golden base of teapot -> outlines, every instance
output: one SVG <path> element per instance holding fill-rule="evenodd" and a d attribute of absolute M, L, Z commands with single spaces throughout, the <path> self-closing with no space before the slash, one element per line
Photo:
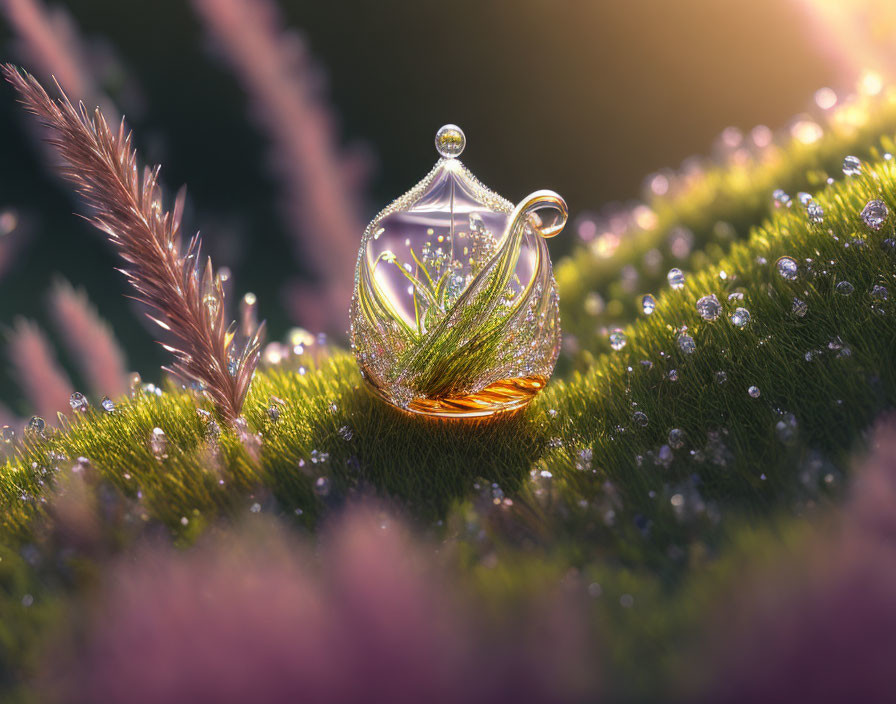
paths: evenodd
<path fill-rule="evenodd" d="M 546 385 L 547 378 L 539 376 L 506 379 L 495 382 L 476 393 L 460 396 L 451 396 L 438 399 L 419 398 L 410 402 L 406 408 L 398 406 L 380 389 L 368 382 L 368 387 L 378 396 L 395 407 L 408 413 L 441 418 L 481 418 L 516 411 L 525 407 Z"/>

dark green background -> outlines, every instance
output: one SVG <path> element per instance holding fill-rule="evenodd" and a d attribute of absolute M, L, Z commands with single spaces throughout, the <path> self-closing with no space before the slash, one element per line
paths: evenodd
<path fill-rule="evenodd" d="M 435 158 L 431 137 L 442 122 L 460 123 L 469 138 L 464 160 L 489 186 L 513 200 L 536 188 L 551 187 L 567 197 L 573 213 L 637 195 L 645 174 L 711 148 L 714 137 L 728 124 L 748 129 L 759 122 L 778 127 L 807 106 L 816 87 L 844 85 L 850 71 L 837 66 L 792 3 L 770 1 L 540 2 L 533 0 L 426 2 L 304 2 L 280 1 L 288 25 L 301 30 L 328 77 L 333 104 L 347 141 L 363 140 L 377 158 L 368 207 L 371 214 L 427 173 Z M 279 300 L 282 281 L 300 274 L 276 208 L 277 187 L 266 167 L 266 141 L 248 119 L 245 98 L 233 74 L 210 54 L 197 18 L 184 0 L 71 0 L 62 3 L 88 39 L 107 42 L 121 61 L 128 84 L 142 100 L 123 104 L 144 156 L 164 164 L 163 179 L 171 188 L 187 182 L 192 196 L 188 225 L 202 229 L 217 264 L 234 268 L 237 291 L 254 290 L 275 339 L 291 325 Z M 0 325 L 6 327 L 20 314 L 46 321 L 44 294 L 57 273 L 84 287 L 127 348 L 130 365 L 152 379 L 164 356 L 123 298 L 123 281 L 112 269 L 116 262 L 102 238 L 70 213 L 76 207 L 66 188 L 47 174 L 9 89 L 0 90 L 0 207 L 21 211 L 31 231 L 29 244 L 0 284 Z M 25 413 L 8 372 L 0 380 L 0 398 Z M 10 29 L 3 26 L 3 60 L 18 60 L 9 45 Z M 570 248 L 572 232 L 553 242 L 555 257 Z"/>

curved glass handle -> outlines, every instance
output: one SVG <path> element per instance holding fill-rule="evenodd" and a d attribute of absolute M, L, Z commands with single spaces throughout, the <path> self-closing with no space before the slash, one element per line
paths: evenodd
<path fill-rule="evenodd" d="M 564 199 L 554 191 L 548 190 L 539 190 L 530 194 L 516 206 L 511 219 L 511 229 L 525 220 L 537 234 L 546 239 L 554 237 L 562 231 L 568 219 L 568 208 Z M 546 210 L 553 211 L 550 219 L 543 217 L 541 212 Z"/>

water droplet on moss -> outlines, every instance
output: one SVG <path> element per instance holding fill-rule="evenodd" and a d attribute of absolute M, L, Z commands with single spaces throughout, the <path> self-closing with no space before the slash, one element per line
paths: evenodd
<path fill-rule="evenodd" d="M 622 329 L 616 328 L 610 332 L 609 337 L 610 346 L 615 350 L 619 351 L 625 347 L 627 343 L 627 337 L 625 333 Z"/>
<path fill-rule="evenodd" d="M 150 448 L 153 454 L 159 459 L 167 457 L 168 440 L 166 434 L 161 428 L 155 427 L 152 431 L 150 441 Z"/>
<path fill-rule="evenodd" d="M 807 207 L 807 216 L 810 223 L 815 224 L 822 224 L 824 220 L 824 210 L 817 202 L 810 202 Z"/>
<path fill-rule="evenodd" d="M 775 206 L 779 208 L 786 207 L 790 207 L 792 203 L 792 199 L 786 192 L 781 189 L 777 189 L 773 191 L 773 198 Z"/>
<path fill-rule="evenodd" d="M 843 296 L 850 296 L 854 291 L 854 286 L 849 281 L 845 281 L 838 282 L 835 288 L 837 293 Z"/>
<path fill-rule="evenodd" d="M 322 476 L 315 481 L 314 488 L 314 492 L 319 496 L 323 497 L 327 496 L 330 492 L 330 481 L 328 477 Z"/>
<path fill-rule="evenodd" d="M 796 280 L 798 273 L 798 266 L 796 262 L 793 258 L 786 256 L 782 256 L 777 260 L 776 265 L 777 270 L 780 276 L 786 280 Z"/>
<path fill-rule="evenodd" d="M 667 281 L 671 288 L 676 289 L 682 288 L 685 284 L 685 277 L 682 271 L 677 268 L 671 268 L 667 274 Z"/>
<path fill-rule="evenodd" d="M 874 199 L 867 202 L 861 213 L 861 218 L 867 226 L 876 231 L 881 230 L 889 215 L 889 211 L 887 206 L 882 200 Z"/>
<path fill-rule="evenodd" d="M 649 315 L 653 313 L 655 309 L 656 305 L 656 300 L 651 294 L 647 294 L 642 297 L 642 310 L 645 315 Z"/>
<path fill-rule="evenodd" d="M 785 413 L 777 423 L 775 428 L 778 439 L 784 444 L 792 444 L 796 438 L 798 424 L 794 415 L 790 413 Z"/>
<path fill-rule="evenodd" d="M 38 416 L 32 416 L 25 428 L 26 431 L 39 435 L 43 434 L 46 427 L 46 423 L 44 419 Z"/>
<path fill-rule="evenodd" d="M 850 176 L 858 175 L 861 173 L 862 163 L 858 157 L 850 155 L 845 157 L 842 164 L 842 170 L 845 175 Z"/>
<path fill-rule="evenodd" d="M 741 329 L 748 325 L 751 319 L 751 315 L 747 309 L 742 307 L 739 307 L 734 310 L 730 316 L 730 321 L 736 328 Z"/>
<path fill-rule="evenodd" d="M 695 352 L 696 346 L 694 339 L 690 335 L 683 333 L 678 336 L 677 340 L 679 348 L 686 354 L 691 354 Z"/>
<path fill-rule="evenodd" d="M 83 393 L 77 391 L 71 394 L 69 402 L 72 410 L 83 413 L 87 411 L 89 407 L 89 402 Z"/>
<path fill-rule="evenodd" d="M 684 444 L 684 432 L 678 428 L 674 428 L 669 431 L 668 438 L 669 446 L 675 449 L 680 449 Z"/>
<path fill-rule="evenodd" d="M 702 297 L 697 301 L 696 306 L 698 312 L 703 319 L 709 321 L 714 321 L 720 316 L 722 309 L 720 302 L 715 294 L 711 294 Z"/>

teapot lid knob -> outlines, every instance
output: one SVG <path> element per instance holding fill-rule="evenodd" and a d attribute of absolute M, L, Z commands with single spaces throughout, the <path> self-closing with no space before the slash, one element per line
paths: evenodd
<path fill-rule="evenodd" d="M 459 157 L 465 148 L 466 142 L 465 136 L 461 128 L 453 124 L 446 124 L 439 129 L 436 134 L 435 141 L 436 148 L 438 152 L 443 158 L 452 159 Z"/>

